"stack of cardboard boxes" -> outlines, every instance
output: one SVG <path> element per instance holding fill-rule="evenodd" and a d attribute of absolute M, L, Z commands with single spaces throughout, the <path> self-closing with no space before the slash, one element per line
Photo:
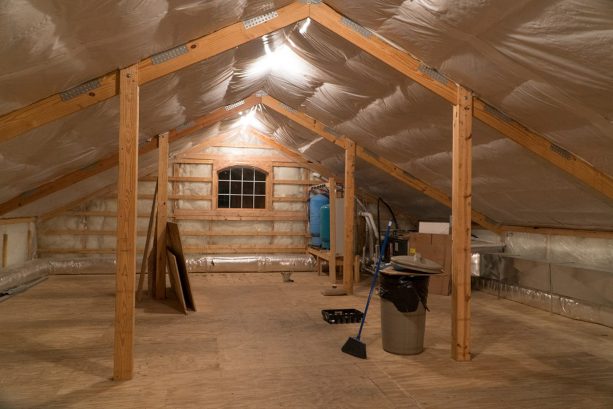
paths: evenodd
<path fill-rule="evenodd" d="M 409 248 L 415 248 L 417 253 L 420 253 L 424 258 L 429 259 L 443 266 L 443 274 L 432 276 L 429 283 L 429 293 L 448 296 L 451 292 L 451 236 L 447 234 L 410 233 L 408 233 L 409 244 Z"/>

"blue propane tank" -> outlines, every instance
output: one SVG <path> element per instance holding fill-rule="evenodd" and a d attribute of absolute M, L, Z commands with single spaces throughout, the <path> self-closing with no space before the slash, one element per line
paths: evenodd
<path fill-rule="evenodd" d="M 324 249 L 330 249 L 330 204 L 325 204 L 320 209 L 320 226 L 321 248 Z"/>
<path fill-rule="evenodd" d="M 309 222 L 311 238 L 310 245 L 317 247 L 321 247 L 320 228 L 320 210 L 322 206 L 329 203 L 329 198 L 322 194 L 314 194 L 309 199 Z"/>

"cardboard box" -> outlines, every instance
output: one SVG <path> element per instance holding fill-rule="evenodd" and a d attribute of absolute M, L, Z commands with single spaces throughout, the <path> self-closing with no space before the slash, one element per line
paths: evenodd
<path fill-rule="evenodd" d="M 415 233 L 410 233 L 408 237 L 409 241 L 409 248 L 413 248 L 425 258 L 429 259 L 443 266 L 444 273 L 430 278 L 429 289 L 429 293 L 447 296 L 451 294 L 451 237 L 448 235 L 433 234 Z"/>

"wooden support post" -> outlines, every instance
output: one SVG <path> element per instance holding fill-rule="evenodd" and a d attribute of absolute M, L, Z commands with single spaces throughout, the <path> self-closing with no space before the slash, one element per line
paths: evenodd
<path fill-rule="evenodd" d="M 356 145 L 353 140 L 347 139 L 347 147 L 345 151 L 344 202 L 344 245 L 343 268 L 343 286 L 349 295 L 353 293 L 354 255 L 354 230 L 355 208 L 355 173 L 356 151 Z"/>
<path fill-rule="evenodd" d="M 138 159 L 139 113 L 139 102 L 138 69 L 137 65 L 133 65 L 120 71 L 120 109 L 118 178 L 117 193 L 117 236 L 116 255 L 117 261 L 116 286 L 115 329 L 114 358 L 114 380 L 128 380 L 132 378 L 133 370 L 134 322 L 136 263 Z"/>
<path fill-rule="evenodd" d="M 472 139 L 472 94 L 469 90 L 459 87 L 457 104 L 453 107 L 453 143 L 452 166 L 452 343 L 451 350 L 452 358 L 458 361 L 467 361 L 471 360 L 470 347 L 470 325 L 471 315 L 470 311 L 471 289 L 471 202 L 472 159 L 471 149 Z"/>
<path fill-rule="evenodd" d="M 168 158 L 169 152 L 168 137 L 168 133 L 163 133 L 158 136 L 158 177 L 157 212 L 156 235 L 156 272 L 155 299 L 164 299 L 166 296 L 166 260 L 167 256 L 166 247 L 167 202 L 168 200 Z"/>
<path fill-rule="evenodd" d="M 330 223 L 330 247 L 328 265 L 329 263 L 329 277 L 331 284 L 335 285 L 337 280 L 336 271 L 336 201 L 336 180 L 334 177 L 330 177 L 328 181 L 329 188 Z"/>
<path fill-rule="evenodd" d="M 7 267 L 8 261 L 8 234 L 3 234 L 2 249 L 2 267 L 3 269 Z"/>

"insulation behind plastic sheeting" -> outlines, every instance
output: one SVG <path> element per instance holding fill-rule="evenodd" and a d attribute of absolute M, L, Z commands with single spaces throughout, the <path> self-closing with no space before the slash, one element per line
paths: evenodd
<path fill-rule="evenodd" d="M 219 272 L 309 272 L 315 270 L 316 262 L 312 256 L 303 254 L 296 255 L 290 254 L 285 254 L 281 255 L 234 256 L 214 256 L 190 257 L 186 260 L 189 271 L 196 272 L 216 273 Z"/>
<path fill-rule="evenodd" d="M 613 239 L 588 238 L 567 236 L 546 235 L 527 233 L 519 233 L 514 232 L 505 234 L 506 253 L 525 258 L 544 260 L 554 263 L 573 263 L 584 266 L 599 268 L 610 268 L 613 264 Z"/>
<path fill-rule="evenodd" d="M 30 260 L 18 266 L 12 267 L 0 272 L 0 293 L 20 286 L 38 279 L 47 275 L 48 274 L 49 266 L 48 262 L 40 260 Z"/>
<path fill-rule="evenodd" d="M 212 177 L 212 164 L 188 164 L 180 163 L 182 164 L 177 164 L 178 172 L 177 176 L 187 176 L 208 177 Z"/>
<path fill-rule="evenodd" d="M 482 254 L 480 260 L 479 277 L 476 279 L 482 288 L 508 298 L 556 313 L 571 317 L 613 326 L 613 270 L 611 264 L 605 269 L 590 268 L 573 264 L 552 263 L 544 260 L 530 260 L 499 254 Z"/>

